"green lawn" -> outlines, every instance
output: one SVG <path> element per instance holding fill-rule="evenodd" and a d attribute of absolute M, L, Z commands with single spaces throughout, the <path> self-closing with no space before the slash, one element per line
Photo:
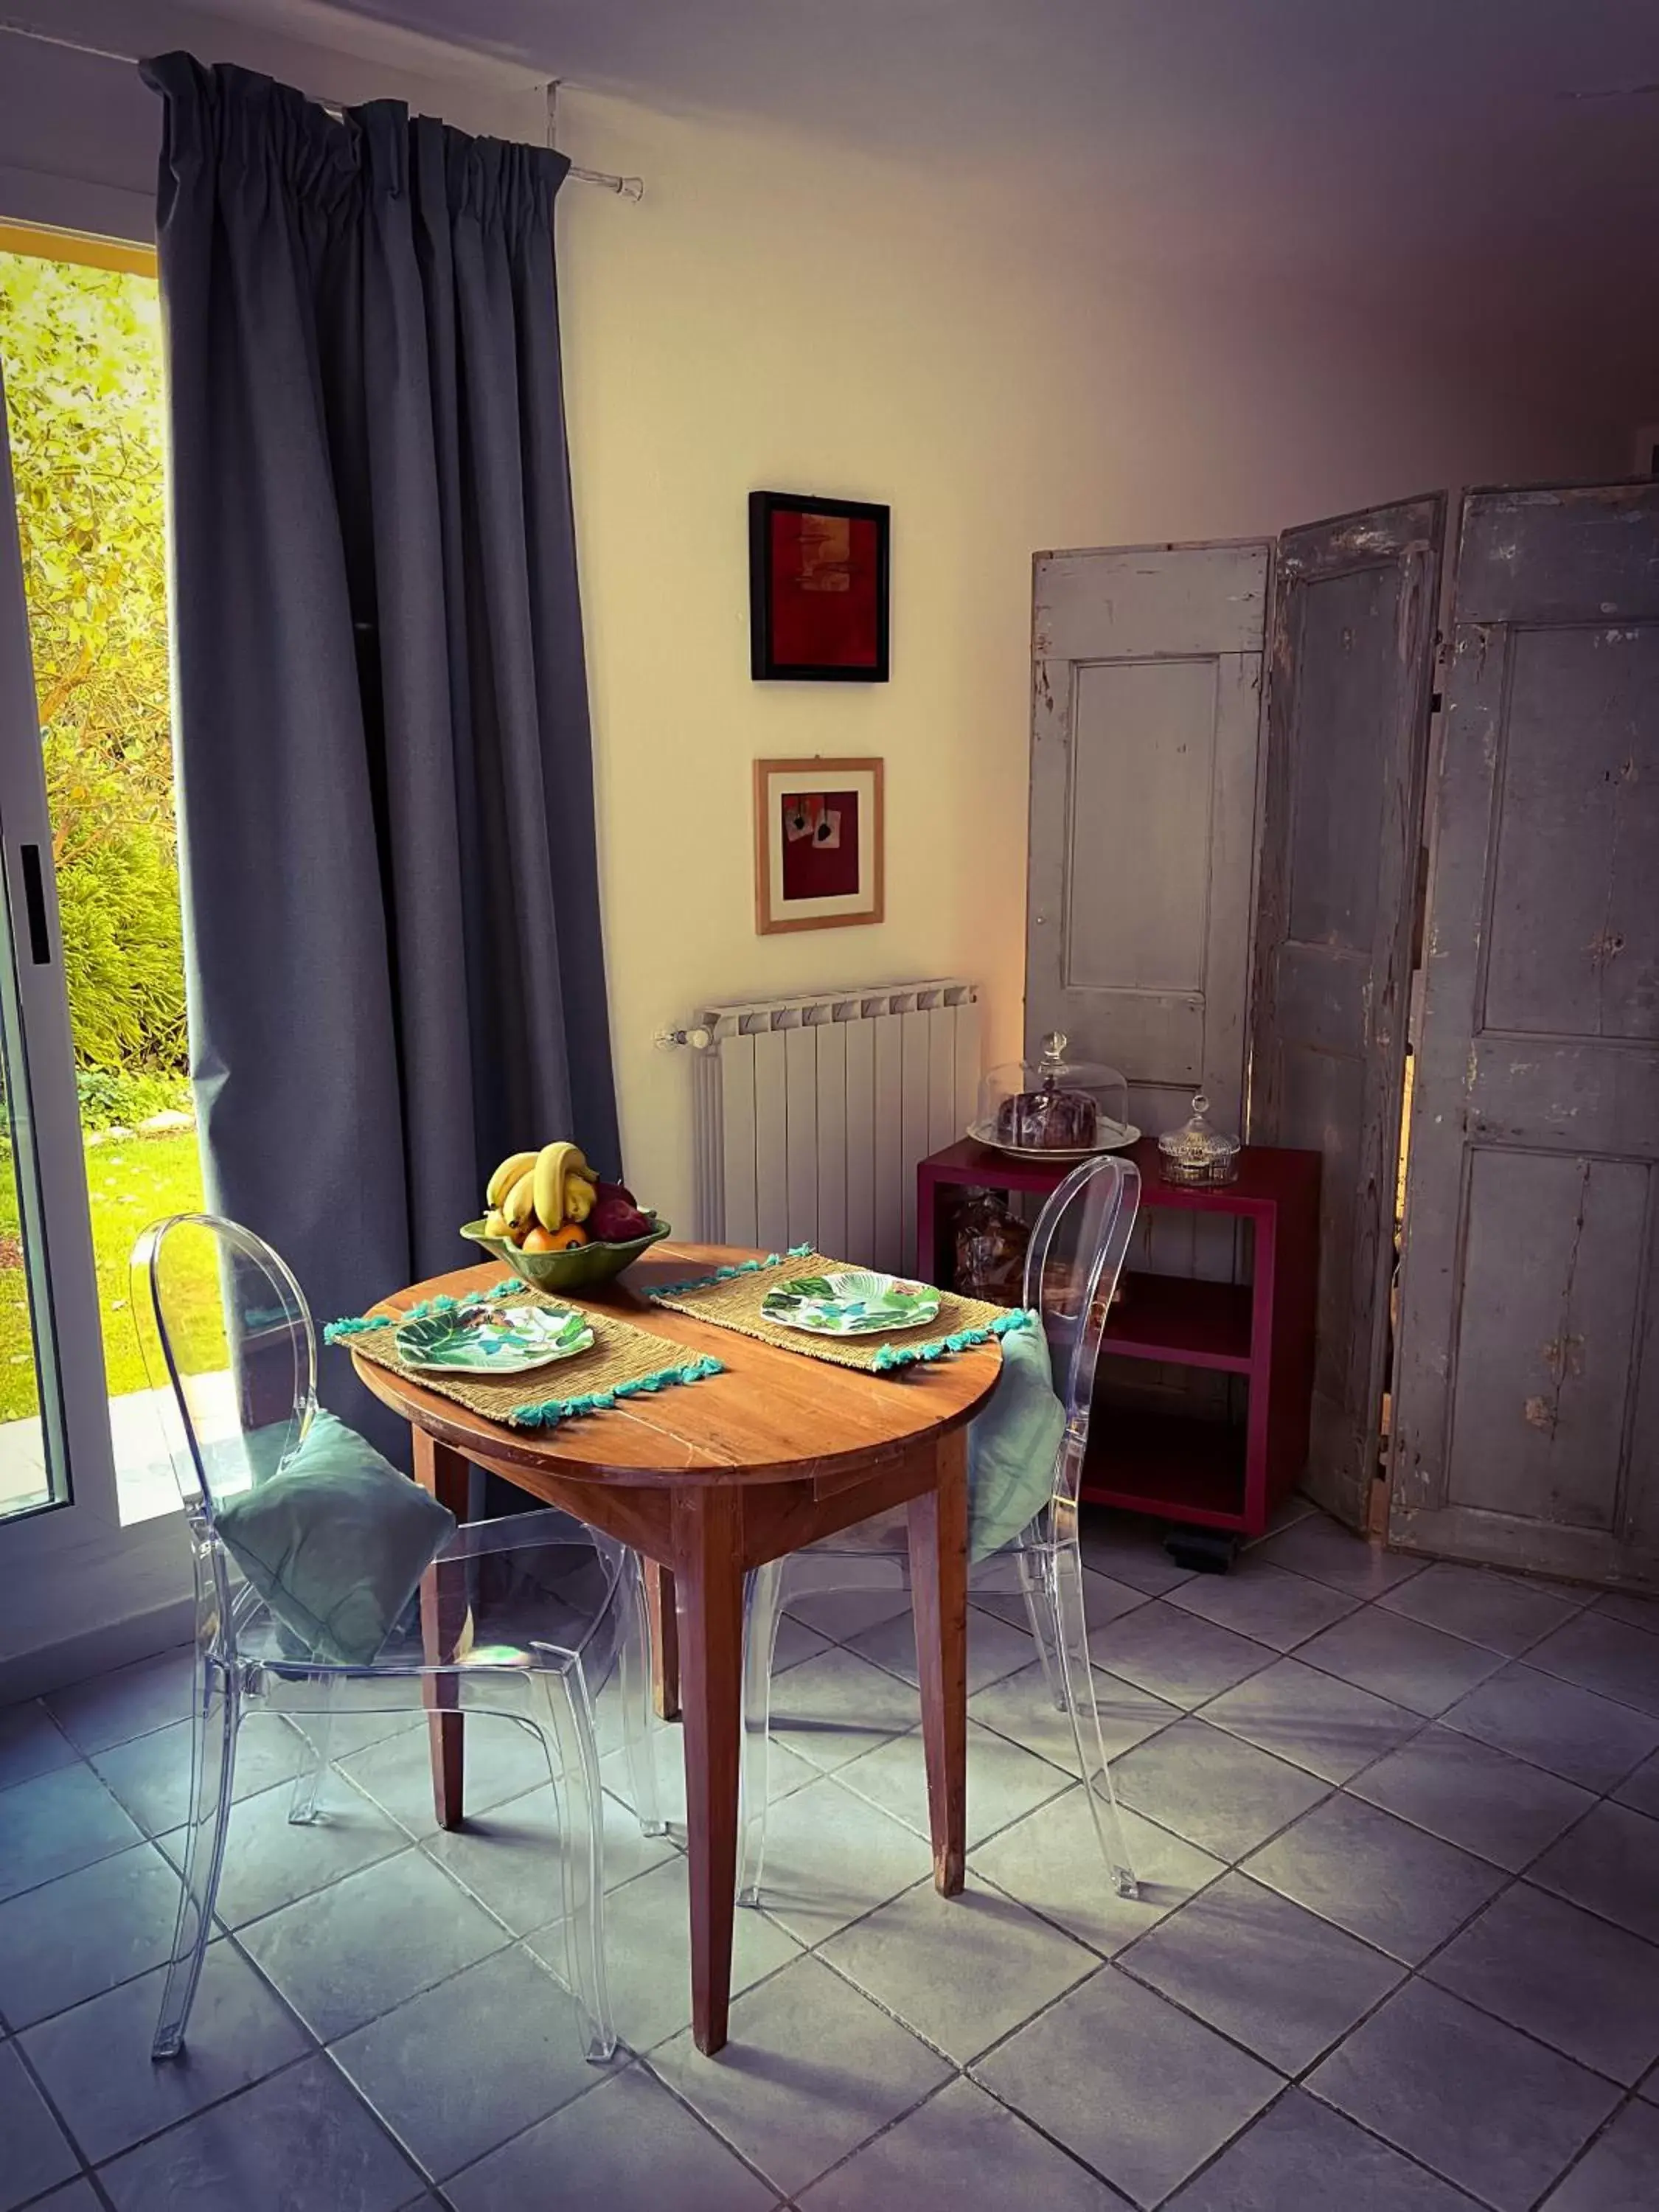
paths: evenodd
<path fill-rule="evenodd" d="M 130 1310 L 128 1264 L 133 1243 L 146 1224 L 170 1213 L 199 1210 L 203 1204 L 201 1174 L 195 1133 L 188 1130 L 174 1135 L 106 1141 L 86 1152 L 108 1390 L 112 1396 L 148 1388 Z M 0 1147 L 0 1421 L 38 1412 L 24 1271 L 21 1266 L 17 1203 L 8 1147 Z M 216 1284 L 203 1282 L 204 1304 L 217 1311 Z"/>

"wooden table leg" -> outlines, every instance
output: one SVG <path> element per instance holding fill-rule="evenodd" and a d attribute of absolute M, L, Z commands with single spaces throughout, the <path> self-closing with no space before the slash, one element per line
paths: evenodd
<path fill-rule="evenodd" d="M 675 1583 L 672 1571 L 653 1560 L 642 1559 L 644 1586 L 651 1640 L 653 1705 L 659 1719 L 670 1723 L 680 1717 L 678 1634 Z"/>
<path fill-rule="evenodd" d="M 677 1489 L 672 1502 L 676 1578 L 681 1608 L 680 1687 L 686 1787 L 694 2039 L 700 2051 L 711 2055 L 724 2046 L 727 2036 L 737 1867 L 742 1674 L 743 1595 L 740 1493 L 733 1485 Z"/>
<path fill-rule="evenodd" d="M 442 1828 L 453 1830 L 462 1826 L 464 1791 L 464 1721 L 459 1713 L 434 1711 L 428 1719 L 428 1731 L 435 1819 Z M 413 1430 L 416 1480 L 460 1521 L 467 1519 L 470 1467 L 459 1454 L 418 1427 Z M 439 1577 L 429 1575 L 422 1582 L 421 1603 L 423 1643 L 429 1661 L 450 1651 L 464 1622 L 465 1595 L 457 1584 L 455 1595 L 439 1588 Z M 433 1705 L 456 1676 L 427 1676 L 422 1683 L 426 1702 Z"/>
<path fill-rule="evenodd" d="M 967 1508 L 966 1430 L 959 1427 L 938 1439 L 936 1487 L 909 1502 L 907 1515 L 935 1887 L 944 1896 L 960 1894 L 964 1884 L 966 1764 Z"/>

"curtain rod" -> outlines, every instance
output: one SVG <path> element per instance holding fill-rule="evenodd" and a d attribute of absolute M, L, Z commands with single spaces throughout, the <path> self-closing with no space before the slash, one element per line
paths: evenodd
<path fill-rule="evenodd" d="M 0 31 L 64 51 L 137 68 L 141 58 L 96 46 L 10 19 L 0 19 Z M 606 189 L 615 194 L 636 202 L 643 198 L 644 184 L 641 177 L 601 172 L 573 164 L 567 173 L 578 181 Z M 316 102 L 340 118 L 347 104 L 319 98 Z M 547 86 L 550 143 L 551 148 L 554 84 Z"/>

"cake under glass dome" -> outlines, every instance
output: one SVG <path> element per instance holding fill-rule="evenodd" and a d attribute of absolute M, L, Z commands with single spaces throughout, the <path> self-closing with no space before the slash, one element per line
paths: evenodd
<path fill-rule="evenodd" d="M 978 1141 L 1014 1156 L 1073 1160 L 1133 1145 L 1141 1132 L 1127 1120 L 1127 1085 L 1122 1073 L 1106 1064 L 1066 1058 L 1067 1037 L 1055 1031 L 1044 1037 L 1040 1058 L 1010 1061 L 993 1067 L 981 1081 L 977 1114 L 968 1133 Z"/>

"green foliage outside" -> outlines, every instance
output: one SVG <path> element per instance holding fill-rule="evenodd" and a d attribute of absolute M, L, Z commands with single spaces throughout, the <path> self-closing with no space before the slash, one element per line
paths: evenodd
<path fill-rule="evenodd" d="M 148 1389 L 131 1313 L 128 1264 L 134 1241 L 146 1224 L 170 1213 L 198 1210 L 202 1204 L 200 1166 L 192 1130 L 173 1136 L 121 1140 L 90 1149 L 87 1157 L 107 1388 L 112 1396 Z M 23 1269 L 15 1263 L 0 1268 L 0 1422 L 27 1416 L 39 1411 Z M 19 1230 L 15 1188 L 9 1174 L 0 1175 L 0 1251 L 17 1250 Z M 206 1273 L 201 1287 L 204 1304 L 217 1310 L 217 1286 Z"/>
<path fill-rule="evenodd" d="M 71 1018 L 77 1063 L 83 1068 L 181 1077 L 187 1063 L 170 731 L 165 564 L 164 438 L 159 303 L 155 282 L 141 276 L 0 253 L 0 342 Z"/>
<path fill-rule="evenodd" d="M 135 1125 L 161 1110 L 189 1107 L 183 958 L 173 784 L 165 567 L 164 417 L 159 300 L 151 278 L 0 252 L 0 368 L 3 376 L 82 1122 L 89 1132 Z M 129 1311 L 128 1258 L 137 1231 L 160 1215 L 201 1207 L 201 1172 L 193 1130 L 170 1136 L 107 1141 L 86 1151 L 108 1389 L 112 1395 L 147 1388 Z M 7 1139 L 0 1136 L 0 1421 L 38 1409 L 16 1194 Z"/>

